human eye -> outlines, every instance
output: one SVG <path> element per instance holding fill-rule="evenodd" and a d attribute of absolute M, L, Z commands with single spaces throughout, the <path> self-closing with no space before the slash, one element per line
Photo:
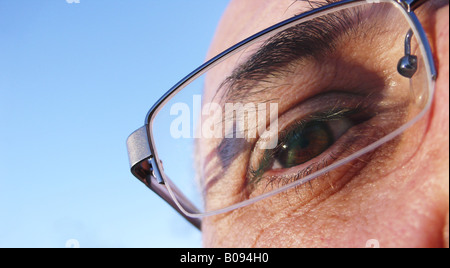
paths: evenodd
<path fill-rule="evenodd" d="M 251 153 L 245 188 L 249 196 L 256 196 L 294 182 L 312 174 L 356 152 L 390 132 L 402 122 L 404 114 L 397 105 L 383 102 L 383 86 L 381 85 L 368 91 L 356 93 L 352 90 L 335 90 L 314 96 L 302 102 L 295 107 L 282 114 L 279 119 L 280 123 L 276 146 L 272 149 L 265 149 L 259 144 L 266 142 L 262 140 L 257 142 Z M 339 175 L 328 175 L 328 179 L 333 181 L 347 173 L 347 177 L 351 177 L 350 172 L 357 172 L 356 165 L 351 163 L 341 168 Z M 365 156 L 370 158 L 370 153 Z"/>
<path fill-rule="evenodd" d="M 295 171 L 296 177 L 305 175 L 324 166 L 330 161 L 337 158 L 336 147 L 342 147 L 348 145 L 346 140 L 340 138 L 352 128 L 361 124 L 368 120 L 370 116 L 356 107 L 352 109 L 350 108 L 337 108 L 335 107 L 331 110 L 308 115 L 303 118 L 296 120 L 281 131 L 277 146 L 273 149 L 263 151 L 260 159 L 255 168 L 250 169 L 250 184 L 258 183 L 264 177 L 270 177 L 272 184 L 276 179 L 284 184 L 291 182 L 293 176 L 283 176 L 284 172 Z M 337 144 L 339 142 L 345 144 Z"/>

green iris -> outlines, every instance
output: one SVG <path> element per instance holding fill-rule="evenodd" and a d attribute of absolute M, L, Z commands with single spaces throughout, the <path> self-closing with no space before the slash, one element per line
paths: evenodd
<path fill-rule="evenodd" d="M 319 155 L 335 142 L 332 131 L 331 131 L 328 123 L 321 121 L 311 121 L 304 126 L 302 125 L 298 126 L 284 137 L 278 147 L 273 156 L 274 160 L 283 168 L 290 168 L 305 163 L 310 160 Z"/>

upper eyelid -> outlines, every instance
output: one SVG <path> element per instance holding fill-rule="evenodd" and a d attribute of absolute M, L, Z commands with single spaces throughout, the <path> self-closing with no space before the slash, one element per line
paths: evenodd
<path fill-rule="evenodd" d="M 351 14 L 347 11 L 341 11 L 341 12 L 325 15 L 313 21 L 308 21 L 283 31 L 272 37 L 246 61 L 233 70 L 232 74 L 227 77 L 220 85 L 219 90 L 225 91 L 223 103 L 236 100 L 251 98 L 255 91 L 255 85 L 266 77 L 272 73 L 283 72 L 283 68 L 291 62 L 300 60 L 318 54 L 322 55 L 334 50 L 334 41 L 354 27 L 359 24 L 360 17 L 358 10 L 356 14 Z M 259 88 L 256 92 L 261 92 Z M 313 57 L 312 60 L 318 60 Z"/>
<path fill-rule="evenodd" d="M 333 114 L 336 114 L 340 111 L 345 112 L 349 110 L 355 111 L 358 110 L 366 110 L 366 112 L 374 108 L 373 106 L 378 101 L 377 98 L 369 93 L 367 96 L 363 96 L 350 93 L 327 93 L 324 95 L 318 96 L 311 100 L 307 101 L 307 103 L 300 103 L 297 107 L 290 110 L 280 116 L 280 132 L 288 133 L 291 128 L 293 128 L 292 124 L 296 124 L 299 122 L 307 122 L 313 120 L 317 120 L 321 114 L 324 114 L 328 111 L 334 111 Z M 254 168 L 254 161 L 250 160 L 250 164 L 247 172 L 247 176 L 253 176 L 257 169 Z M 258 146 L 255 144 L 251 153 L 254 154 L 255 150 Z M 317 103 L 327 103 L 325 106 L 317 105 Z M 266 156 L 265 151 L 261 159 Z M 260 160 L 256 160 L 257 164 L 259 164 Z M 281 134 L 280 140 L 284 138 Z M 250 182 L 252 179 L 247 178 Z M 327 116 L 331 116 L 329 112 Z"/>
<path fill-rule="evenodd" d="M 216 149 L 216 155 L 219 157 L 222 169 L 225 170 L 232 164 L 235 159 L 243 153 L 249 150 L 252 151 L 256 147 L 259 140 L 254 142 L 243 139 L 228 139 L 226 138 L 221 141 L 220 145 Z M 361 86 L 358 84 L 348 88 L 332 88 L 340 93 L 337 94 L 347 94 L 350 96 L 346 101 L 347 105 L 357 99 L 361 100 L 367 97 L 374 101 L 374 102 L 380 98 L 378 94 L 380 91 L 380 87 L 384 87 L 384 83 L 378 75 L 374 74 L 369 74 L 372 75 L 369 79 L 365 79 L 366 82 L 370 80 L 370 83 L 365 83 Z M 288 124 L 293 123 L 282 119 L 290 116 L 288 115 L 296 112 L 299 117 L 299 112 L 303 112 L 300 110 L 296 110 L 298 105 L 302 104 L 303 100 L 298 103 L 294 103 L 294 107 L 286 107 L 286 110 L 279 109 L 280 120 L 278 120 L 279 128 L 284 129 L 283 123 Z M 333 97 L 333 90 L 319 87 L 318 88 L 319 93 L 311 95 L 317 97 L 325 94 L 329 96 L 329 101 L 323 101 L 327 103 L 335 103 L 332 105 L 339 106 L 337 101 L 343 99 L 342 95 L 340 98 Z M 364 70 L 360 69 L 358 70 L 363 73 L 357 73 L 358 77 L 365 76 L 369 75 Z M 307 110 L 313 114 L 313 108 L 308 108 L 303 105 L 303 111 Z M 323 105 L 314 105 L 317 107 L 323 107 Z M 235 143 L 239 141 L 239 146 Z M 305 101 L 309 102 L 306 98 Z"/>

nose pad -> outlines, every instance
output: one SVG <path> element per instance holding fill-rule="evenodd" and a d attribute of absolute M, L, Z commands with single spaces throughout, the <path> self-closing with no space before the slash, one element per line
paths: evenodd
<path fill-rule="evenodd" d="M 399 60 L 397 67 L 397 71 L 403 76 L 407 78 L 412 78 L 416 72 L 417 70 L 417 56 L 407 54 Z"/>
<path fill-rule="evenodd" d="M 418 60 L 417 56 L 413 55 L 411 55 L 411 43 L 413 35 L 413 30 L 409 29 L 405 37 L 404 48 L 404 54 L 405 54 L 399 61 L 397 67 L 398 73 L 407 78 L 412 78 L 416 72 L 418 64 L 417 61 Z"/>

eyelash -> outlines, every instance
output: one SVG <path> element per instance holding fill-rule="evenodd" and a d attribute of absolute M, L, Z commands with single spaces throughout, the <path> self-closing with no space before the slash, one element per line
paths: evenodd
<path fill-rule="evenodd" d="M 249 178 L 247 185 L 254 187 L 263 180 L 266 182 L 264 190 L 268 187 L 273 186 L 279 187 L 283 186 L 307 176 L 313 172 L 321 169 L 327 166 L 338 158 L 338 155 L 328 149 L 332 147 L 337 143 L 343 141 L 339 141 L 349 129 L 367 120 L 372 116 L 358 108 L 350 109 L 346 108 L 344 109 L 332 109 L 329 111 L 317 113 L 310 115 L 306 118 L 298 120 L 291 124 L 283 130 L 282 129 L 281 142 L 277 146 L 277 148 L 267 152 L 267 149 L 259 162 L 258 160 L 258 167 L 256 170 L 251 167 L 249 169 Z M 290 132 L 298 127 L 304 127 L 308 122 L 317 121 L 325 121 L 338 120 L 343 118 L 347 118 L 355 114 L 363 117 L 356 119 L 357 123 L 348 129 L 330 145 L 331 146 L 318 155 L 321 159 L 293 173 L 281 175 L 264 176 L 269 166 L 281 144 L 285 143 Z M 338 146 L 348 147 L 350 144 L 341 144 Z"/>
<path fill-rule="evenodd" d="M 332 152 L 324 158 L 317 162 L 311 164 L 307 167 L 301 170 L 300 170 L 293 174 L 289 174 L 281 176 L 272 176 L 264 178 L 267 182 L 265 186 L 265 188 L 271 186 L 273 187 L 276 183 L 276 188 L 284 186 L 307 176 L 311 174 L 314 170 L 317 171 L 323 168 L 324 167 L 328 166 L 329 162 L 335 161 L 338 158 Z"/>

